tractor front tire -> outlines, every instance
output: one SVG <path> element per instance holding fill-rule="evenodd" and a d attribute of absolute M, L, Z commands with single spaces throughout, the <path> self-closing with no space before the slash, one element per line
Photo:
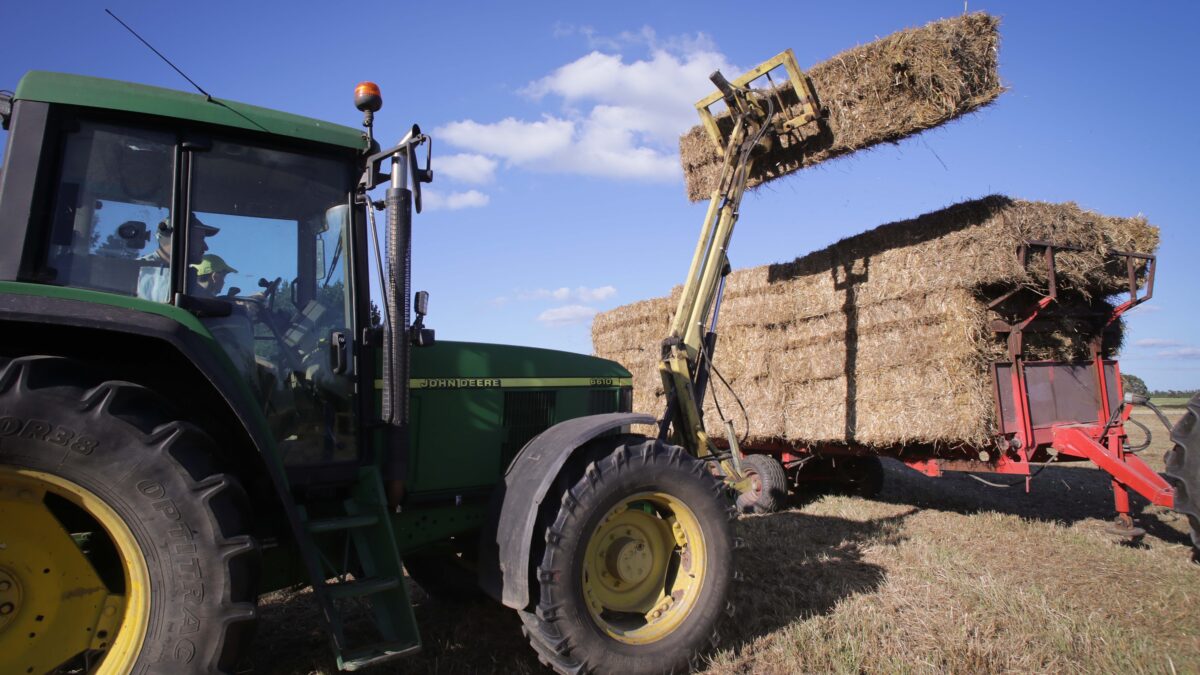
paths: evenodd
<path fill-rule="evenodd" d="M 213 441 L 199 429 L 175 417 L 165 399 L 143 387 L 90 374 L 86 365 L 58 357 L 0 358 L 0 672 L 198 673 L 231 672 L 253 632 L 259 549 L 249 533 L 247 497 L 238 481 L 213 466 Z"/>
<path fill-rule="evenodd" d="M 781 463 L 770 455 L 753 454 L 745 456 L 741 462 L 743 472 L 750 479 L 751 489 L 738 495 L 736 503 L 738 511 L 745 514 L 756 513 L 772 513 L 781 509 L 786 502 L 788 494 L 788 479 Z"/>
<path fill-rule="evenodd" d="M 725 614 L 733 562 L 731 521 L 737 517 L 724 488 L 703 463 L 680 448 L 634 435 L 601 440 L 592 448 L 597 458 L 576 469 L 577 480 L 566 482 L 544 513 L 544 546 L 536 573 L 535 610 L 521 612 L 526 634 L 544 664 L 562 673 L 660 673 L 686 669 L 691 659 L 710 644 L 720 618 Z"/>

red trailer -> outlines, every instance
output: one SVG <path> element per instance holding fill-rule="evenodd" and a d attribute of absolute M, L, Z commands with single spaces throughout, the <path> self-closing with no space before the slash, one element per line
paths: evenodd
<path fill-rule="evenodd" d="M 750 443 L 744 461 L 756 489 L 738 500 L 744 511 L 768 511 L 780 504 L 787 487 L 798 488 L 812 480 L 841 480 L 865 496 L 878 491 L 883 475 L 879 457 L 891 457 L 928 476 L 939 477 L 948 471 L 1003 474 L 1026 478 L 1026 488 L 1047 463 L 1090 461 L 1111 476 L 1117 516 L 1113 531 L 1129 538 L 1144 535 L 1130 517 L 1130 490 L 1141 495 L 1151 503 L 1188 513 L 1196 530 L 1200 492 L 1200 458 L 1193 457 L 1189 467 L 1185 455 L 1188 437 L 1198 434 L 1195 416 L 1200 413 L 1200 400 L 1192 400 L 1190 411 L 1172 435 L 1178 445 L 1173 461 L 1169 456 L 1166 478 L 1153 470 L 1138 456 L 1125 431 L 1134 405 L 1152 405 L 1143 397 L 1123 395 L 1118 361 L 1104 358 L 1100 336 L 1090 344 L 1091 360 L 1079 362 L 1033 361 L 1024 359 L 1024 337 L 1031 332 L 1050 329 L 1054 324 L 1038 320 L 1053 307 L 1059 293 L 1055 272 L 1056 252 L 1072 248 L 1041 241 L 1028 241 L 1017 251 L 1022 264 L 1044 264 L 1046 287 L 1039 292 L 1026 287 L 1012 289 L 988 305 L 996 316 L 991 329 L 1007 340 L 1008 360 L 991 364 L 996 424 L 994 439 L 984 446 L 908 445 L 883 449 L 843 443 L 804 445 L 784 441 Z M 1112 251 L 1108 264 L 1121 266 L 1128 279 L 1128 298 L 1099 319 L 1109 328 L 1125 313 L 1153 297 L 1156 256 L 1133 252 Z"/>

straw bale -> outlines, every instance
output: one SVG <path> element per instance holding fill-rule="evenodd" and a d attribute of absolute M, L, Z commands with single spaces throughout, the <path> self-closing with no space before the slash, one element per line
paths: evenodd
<path fill-rule="evenodd" d="M 1018 243 L 1027 239 L 1049 240 L 1083 249 L 1056 255 L 1059 299 L 1046 313 L 1055 330 L 1026 334 L 1025 355 L 1029 359 L 1076 360 L 1089 358 L 1091 340 L 1101 335 L 1104 354 L 1113 354 L 1120 347 L 1121 325 L 1107 332 L 1096 317 L 1112 308 L 1107 298 L 1127 285 L 1124 267 L 1106 267 L 1104 253 L 1111 249 L 1153 253 L 1158 244 L 1158 230 L 1141 218 L 1116 218 L 1085 211 L 1073 204 L 1049 204 L 989 196 L 906 221 L 884 225 L 792 261 L 735 271 L 727 278 L 715 363 L 747 409 L 751 441 L 850 442 L 879 446 L 920 442 L 947 445 L 984 443 L 993 433 L 994 406 L 989 365 L 1007 359 L 1006 342 L 991 330 L 988 303 L 1013 287 L 1045 288 L 1039 257 L 1023 267 L 1017 259 Z M 647 300 L 599 314 L 592 327 L 596 354 L 623 363 L 634 375 L 634 409 L 661 414 L 664 404 L 657 363 L 681 289 L 675 288 L 671 297 Z M 739 406 L 722 386 L 714 384 L 705 406 L 711 434 L 721 437 L 716 405 L 743 430 L 747 426 Z"/>
<path fill-rule="evenodd" d="M 829 113 L 820 133 L 809 132 L 805 138 L 789 135 L 781 138 L 776 148 L 757 161 L 749 183 L 752 187 L 812 165 L 885 142 L 892 142 L 945 123 L 991 103 L 1004 91 L 997 72 L 998 32 L 999 19 L 980 11 L 902 31 L 847 51 L 806 70 L 822 103 Z M 707 132 L 698 124 L 679 139 L 688 197 L 694 201 L 708 199 L 719 178 L 721 161 Z M 727 113 L 718 123 L 729 124 Z"/>

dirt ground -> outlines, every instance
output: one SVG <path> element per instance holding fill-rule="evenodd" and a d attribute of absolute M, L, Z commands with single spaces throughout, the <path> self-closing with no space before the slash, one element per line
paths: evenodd
<path fill-rule="evenodd" d="M 1139 546 L 1121 545 L 1104 531 L 1112 514 L 1111 488 L 1104 474 L 1090 467 L 1049 466 L 1034 480 L 1031 494 L 1022 487 L 990 488 L 960 473 L 932 480 L 889 460 L 884 490 L 875 500 L 827 494 L 798 495 L 791 510 L 741 519 L 736 529 L 747 546 L 739 552 L 738 567 L 744 579 L 735 586 L 736 615 L 725 624 L 718 647 L 706 657 L 705 673 L 890 672 L 1200 672 L 1200 566 L 1193 562 L 1185 518 L 1137 499 L 1137 520 L 1148 533 Z M 385 673 L 542 673 L 513 612 L 488 602 L 458 607 L 437 602 L 414 589 L 424 644 L 423 653 L 369 671 Z M 259 673 L 337 673 L 309 593 L 276 593 L 263 599 L 260 626 L 251 667 Z M 1139 416 L 1155 433 L 1155 443 L 1141 455 L 1157 470 L 1168 444 L 1166 431 L 1150 417 Z"/>

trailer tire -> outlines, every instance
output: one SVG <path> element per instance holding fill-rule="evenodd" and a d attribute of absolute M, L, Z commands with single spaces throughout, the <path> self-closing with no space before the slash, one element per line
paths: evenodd
<path fill-rule="evenodd" d="M 1200 394 L 1197 394 L 1188 402 L 1185 413 L 1172 429 L 1171 439 L 1175 446 L 1164 455 L 1165 467 L 1164 475 L 1175 489 L 1175 511 L 1185 514 L 1191 527 L 1191 538 L 1198 558 L 1200 558 Z"/>
<path fill-rule="evenodd" d="M 726 598 L 732 576 L 732 522 L 737 516 L 722 485 L 701 462 L 679 448 L 660 441 L 628 436 L 604 439 L 592 445 L 601 458 L 588 462 L 563 483 L 541 516 L 545 535 L 535 579 L 534 610 L 520 612 L 525 633 L 543 663 L 561 673 L 660 673 L 686 669 L 693 657 L 712 642 L 718 622 L 728 610 Z M 665 605 L 656 600 L 661 592 L 675 600 Z"/>
<path fill-rule="evenodd" d="M 875 456 L 858 456 L 839 459 L 839 470 L 844 477 L 844 484 L 850 494 L 867 499 L 873 498 L 881 492 L 884 480 L 884 472 L 881 459 Z"/>
<path fill-rule="evenodd" d="M 760 514 L 777 512 L 785 505 L 788 495 L 788 480 L 783 467 L 773 456 L 762 454 L 752 454 L 744 457 L 741 463 L 743 471 L 751 481 L 753 489 L 739 494 L 736 501 L 738 512 L 746 514 L 756 513 Z"/>
<path fill-rule="evenodd" d="M 63 358 L 34 356 L 0 361 L 0 522 L 5 523 L 7 548 L 0 551 L 0 573 L 8 576 L 0 590 L 17 591 L 25 606 L 12 613 L 7 630 L 0 626 L 0 672 L 70 672 L 75 661 L 103 659 L 101 670 L 184 673 L 232 672 L 254 629 L 259 548 L 249 533 L 248 498 L 237 479 L 215 469 L 212 440 L 197 428 L 173 416 L 165 399 L 143 387 L 90 374 L 87 365 Z M 67 602 L 74 594 L 86 595 L 83 611 Z"/>

